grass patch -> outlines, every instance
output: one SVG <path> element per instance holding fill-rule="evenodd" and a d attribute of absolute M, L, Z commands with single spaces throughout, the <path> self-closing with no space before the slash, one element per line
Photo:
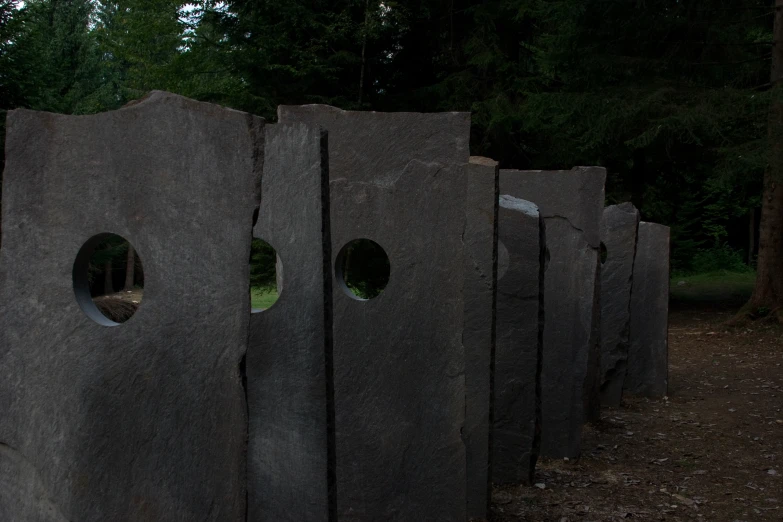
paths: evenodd
<path fill-rule="evenodd" d="M 276 289 L 260 288 L 251 288 L 251 307 L 253 310 L 268 309 L 278 300 L 279 296 Z"/>
<path fill-rule="evenodd" d="M 720 270 L 700 274 L 686 275 L 676 275 L 672 277 L 670 295 L 671 301 L 677 303 L 710 303 L 743 304 L 747 301 L 751 294 L 754 286 L 756 275 L 755 271 L 737 272 Z"/>

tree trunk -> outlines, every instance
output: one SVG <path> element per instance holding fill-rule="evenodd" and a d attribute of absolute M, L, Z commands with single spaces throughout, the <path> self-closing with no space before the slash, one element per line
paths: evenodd
<path fill-rule="evenodd" d="M 361 66 L 359 84 L 359 89 L 358 102 L 360 106 L 363 99 L 364 81 L 366 61 L 366 54 L 367 36 L 369 17 L 369 0 L 366 0 L 365 7 L 365 17 L 363 33 L 363 39 L 361 53 Z"/>
<path fill-rule="evenodd" d="M 105 262 L 104 269 L 104 295 L 108 295 L 114 293 L 113 284 L 113 270 L 112 263 L 110 260 Z"/>
<path fill-rule="evenodd" d="M 124 288 L 125 291 L 129 291 L 133 290 L 135 281 L 135 251 L 132 245 L 128 242 L 128 249 L 127 258 L 125 279 Z"/>
<path fill-rule="evenodd" d="M 768 164 L 764 177 L 759 235 L 756 282 L 750 300 L 740 312 L 740 316 L 758 317 L 774 312 L 779 319 L 783 319 L 781 308 L 783 301 L 783 100 L 781 80 L 783 73 L 783 0 L 776 0 L 773 35 L 771 76 L 772 94 L 768 126 L 768 133 L 770 152 Z"/>
<path fill-rule="evenodd" d="M 755 224 L 756 218 L 756 208 L 750 210 L 749 217 L 749 229 L 748 254 L 747 263 L 749 267 L 753 267 L 754 253 L 755 255 L 756 233 L 756 228 Z"/>

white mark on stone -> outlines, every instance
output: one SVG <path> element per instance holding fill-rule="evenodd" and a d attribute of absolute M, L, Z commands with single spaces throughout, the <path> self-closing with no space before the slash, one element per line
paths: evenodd
<path fill-rule="evenodd" d="M 499 205 L 503 208 L 520 211 L 531 217 L 539 217 L 539 208 L 532 202 L 508 195 L 500 195 L 499 200 Z"/>

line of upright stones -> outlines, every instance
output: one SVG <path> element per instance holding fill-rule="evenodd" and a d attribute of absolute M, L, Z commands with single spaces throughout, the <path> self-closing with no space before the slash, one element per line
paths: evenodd
<path fill-rule="evenodd" d="M 9 112 L 2 212 L 4 234 L 0 260 L 0 521 L 199 520 L 219 521 L 480 520 L 489 517 L 492 483 L 533 483 L 537 457 L 578 457 L 583 424 L 599 417 L 601 403 L 617 405 L 625 393 L 659 397 L 667 393 L 668 227 L 639 221 L 639 212 L 628 203 L 604 208 L 605 170 L 594 166 L 562 171 L 501 170 L 492 159 L 469 156 L 469 113 L 428 114 L 351 112 L 320 105 L 279 107 L 277 125 L 243 113 L 155 91 L 141 101 L 120 110 L 93 116 L 63 116 L 23 110 Z M 130 240 L 145 263 L 145 305 L 123 326 L 100 320 L 74 285 L 79 251 L 109 231 Z M 359 237 L 377 242 L 389 256 L 390 284 L 373 300 L 356 299 L 340 276 L 340 251 Z M 250 314 L 248 257 L 253 236 L 269 241 L 285 266 L 285 291 L 270 310 Z"/>

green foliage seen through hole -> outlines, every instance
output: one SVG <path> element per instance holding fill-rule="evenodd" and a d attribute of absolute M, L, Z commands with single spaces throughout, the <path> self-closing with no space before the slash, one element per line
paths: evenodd
<path fill-rule="evenodd" d="M 386 253 L 380 245 L 370 239 L 356 239 L 347 244 L 340 253 L 337 260 L 338 266 L 338 277 L 341 275 L 343 281 L 348 289 L 356 296 L 361 299 L 371 299 L 379 295 L 385 288 L 388 283 L 390 274 L 390 262 Z"/>
<path fill-rule="evenodd" d="M 266 242 L 257 238 L 253 238 L 251 245 L 250 270 L 251 302 L 251 308 L 255 311 L 268 309 L 276 302 L 282 289 L 278 287 L 278 279 L 282 279 L 282 274 L 278 278 L 278 261 L 275 249 Z"/>

